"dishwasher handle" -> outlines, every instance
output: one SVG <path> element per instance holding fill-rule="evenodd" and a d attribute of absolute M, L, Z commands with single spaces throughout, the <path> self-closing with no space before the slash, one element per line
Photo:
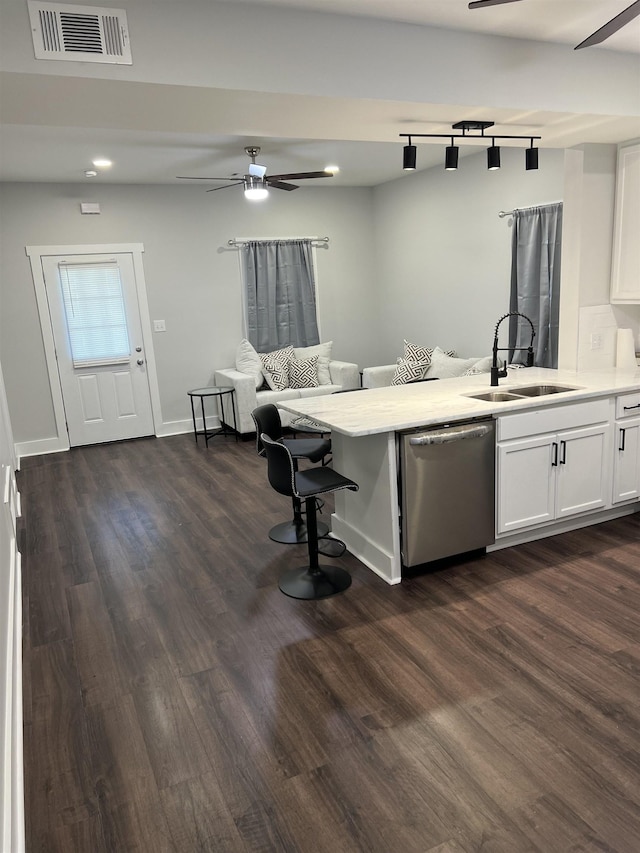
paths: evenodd
<path fill-rule="evenodd" d="M 470 425 L 463 428 L 444 430 L 436 430 L 420 435 L 409 438 L 409 445 L 416 446 L 441 445 L 464 440 L 483 437 L 492 432 L 493 427 L 486 425 Z"/>

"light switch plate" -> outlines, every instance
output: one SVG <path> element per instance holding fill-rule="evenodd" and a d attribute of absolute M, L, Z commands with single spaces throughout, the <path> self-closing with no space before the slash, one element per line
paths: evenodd
<path fill-rule="evenodd" d="M 166 331 L 166 327 L 165 322 L 164 320 L 155 320 L 153 321 L 154 331 L 157 332 L 162 332 Z"/>

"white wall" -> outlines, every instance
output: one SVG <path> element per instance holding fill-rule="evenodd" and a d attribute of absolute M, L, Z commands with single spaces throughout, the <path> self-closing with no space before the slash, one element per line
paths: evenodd
<path fill-rule="evenodd" d="M 272 193 L 266 206 L 248 203 L 238 189 L 211 194 L 195 187 L 137 186 L 92 186 L 41 184 L 4 184 L 0 202 L 1 305 L 0 351 L 16 443 L 48 439 L 56 434 L 33 284 L 25 251 L 26 245 L 47 245 L 140 242 L 145 246 L 144 265 L 151 318 L 166 320 L 167 331 L 153 335 L 164 425 L 190 418 L 186 390 L 211 383 L 214 369 L 234 364 L 235 349 L 243 333 L 241 291 L 237 250 L 228 249 L 227 240 L 236 237 L 329 236 L 329 249 L 317 249 L 321 329 L 324 340 L 334 340 L 334 357 L 364 365 L 375 359 L 377 336 L 377 306 L 370 296 L 375 264 L 371 251 L 371 189 L 300 189 L 293 193 Z M 79 201 L 99 201 L 102 212 L 98 215 L 80 215 Z"/>
<path fill-rule="evenodd" d="M 491 173 L 486 169 L 486 151 L 460 159 L 458 171 L 446 172 L 443 166 L 411 174 L 375 189 L 375 229 L 377 253 L 377 290 L 384 327 L 381 346 L 383 361 L 389 363 L 401 354 L 403 338 L 407 338 L 417 343 L 455 349 L 464 356 L 482 356 L 490 352 L 495 322 L 509 307 L 511 240 L 511 218 L 499 218 L 498 212 L 562 200 L 564 151 L 544 149 L 540 151 L 540 170 L 525 172 L 523 150 L 502 148 L 502 169 Z"/>

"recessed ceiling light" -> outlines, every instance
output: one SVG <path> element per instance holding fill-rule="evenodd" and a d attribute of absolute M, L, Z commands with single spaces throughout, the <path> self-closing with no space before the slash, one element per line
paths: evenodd
<path fill-rule="evenodd" d="M 97 172 L 96 170 L 92 170 L 88 169 L 84 171 L 84 173 L 85 177 L 90 178 L 96 177 L 98 173 Z"/>
<path fill-rule="evenodd" d="M 108 168 L 112 166 L 112 161 L 104 158 L 99 158 L 92 161 L 93 165 L 99 168 Z"/>
<path fill-rule="evenodd" d="M 329 165 L 325 167 L 324 171 L 330 173 L 335 174 L 339 172 L 340 170 L 339 166 L 335 165 Z"/>

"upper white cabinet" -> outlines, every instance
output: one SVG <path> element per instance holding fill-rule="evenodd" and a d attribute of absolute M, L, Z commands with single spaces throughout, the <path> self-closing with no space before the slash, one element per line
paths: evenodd
<path fill-rule="evenodd" d="M 611 303 L 640 303 L 640 143 L 621 147 L 618 154 L 612 261 Z"/>

